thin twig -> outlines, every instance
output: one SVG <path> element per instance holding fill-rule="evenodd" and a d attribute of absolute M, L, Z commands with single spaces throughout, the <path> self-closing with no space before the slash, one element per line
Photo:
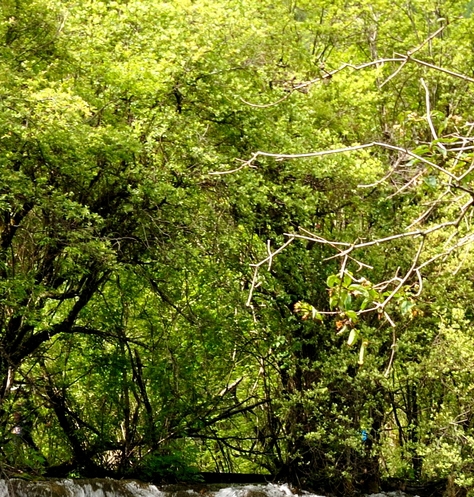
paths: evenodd
<path fill-rule="evenodd" d="M 393 193 L 386 198 L 390 199 L 400 194 L 400 193 L 409 188 L 422 176 L 424 172 L 420 170 L 413 178 L 398 189 Z"/>
<path fill-rule="evenodd" d="M 390 357 L 389 362 L 385 371 L 384 374 L 385 377 L 388 377 L 390 373 L 394 360 L 396 354 L 397 338 L 395 327 L 392 327 L 392 340 L 391 353 Z"/>
<path fill-rule="evenodd" d="M 434 210 L 441 202 L 444 196 L 445 197 L 449 192 L 450 194 L 450 190 L 449 188 L 443 192 L 432 204 L 428 209 L 409 225 L 406 229 L 408 230 L 412 229 L 415 225 L 423 221 Z"/>
<path fill-rule="evenodd" d="M 447 24 L 445 24 L 433 33 L 427 38 L 419 45 L 413 49 L 409 50 L 407 53 L 407 57 L 397 69 L 378 87 L 381 88 L 400 73 L 412 55 L 420 50 L 435 37 L 439 34 L 446 28 Z"/>
<path fill-rule="evenodd" d="M 268 264 L 268 269 L 266 270 L 270 271 L 271 269 L 273 259 L 273 255 L 271 251 L 271 241 L 269 240 L 267 240 L 267 251 L 269 255 Z"/>
<path fill-rule="evenodd" d="M 412 265 L 403 278 L 396 287 L 384 301 L 381 305 L 381 308 L 384 310 L 393 298 L 416 270 L 418 263 L 419 259 L 421 255 L 425 240 L 424 236 L 420 243 L 416 254 L 413 261 Z"/>
<path fill-rule="evenodd" d="M 255 166 L 253 166 L 248 162 L 250 161 L 244 161 L 242 165 L 239 167 L 232 170 L 224 171 L 220 171 L 207 173 L 210 175 L 223 175 L 230 174 L 238 172 L 246 167 L 251 167 L 255 168 Z"/>
<path fill-rule="evenodd" d="M 259 157 L 268 157 L 278 159 L 291 159 L 312 158 L 355 151 L 373 147 L 380 147 L 401 152 L 425 164 L 454 179 L 458 179 L 456 176 L 446 169 L 405 148 L 382 142 L 371 142 L 368 143 L 335 149 L 331 149 L 315 152 L 296 154 L 290 154 L 272 153 L 261 151 L 255 152 L 253 155 L 245 164 L 251 166 L 254 161 Z"/>
<path fill-rule="evenodd" d="M 254 273 L 250 289 L 248 298 L 246 304 L 247 307 L 250 307 L 253 293 L 257 285 L 258 271 L 261 266 L 266 263 L 272 260 L 274 256 L 281 252 L 283 250 L 290 244 L 294 241 L 294 237 L 292 237 L 280 247 L 273 252 L 269 251 L 269 255 L 263 260 L 256 264 L 251 264 L 251 267 L 254 267 Z M 271 266 L 270 264 L 269 268 L 270 270 Z"/>
<path fill-rule="evenodd" d="M 322 81 L 329 80 L 335 75 L 347 68 L 350 68 L 357 71 L 372 66 L 378 66 L 381 64 L 389 62 L 401 62 L 405 59 L 396 57 L 394 58 L 390 58 L 380 59 L 356 65 L 349 63 L 345 63 L 333 71 L 327 72 L 322 76 L 293 86 L 289 92 L 278 100 L 265 104 L 256 104 L 245 100 L 241 97 L 238 98 L 245 104 L 255 108 L 263 109 L 278 105 L 289 98 L 295 91 L 299 91 Z"/>
<path fill-rule="evenodd" d="M 466 75 L 449 70 L 439 66 L 434 65 L 424 61 L 407 56 L 408 60 L 427 67 L 431 68 L 437 71 L 445 73 L 457 78 L 473 83 L 474 83 L 474 79 L 469 77 Z"/>

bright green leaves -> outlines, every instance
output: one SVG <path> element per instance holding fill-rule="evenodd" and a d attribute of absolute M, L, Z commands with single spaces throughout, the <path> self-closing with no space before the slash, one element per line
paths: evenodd
<path fill-rule="evenodd" d="M 2 39 L 1 47 L 2 59 L 12 64 L 15 69 L 21 69 L 28 77 L 31 73 L 38 75 L 43 71 L 47 71 L 51 64 L 61 64 L 62 58 L 65 54 L 59 40 L 59 33 L 64 22 L 66 13 L 61 9 L 60 3 L 53 0 L 11 1 L 2 2 L 0 35 Z"/>
<path fill-rule="evenodd" d="M 338 276 L 340 275 L 330 275 L 327 279 L 327 286 L 330 288 L 332 288 L 337 285 L 341 285 L 342 282 L 340 277 Z"/>
<path fill-rule="evenodd" d="M 330 297 L 329 304 L 330 308 L 333 309 L 339 308 L 343 312 L 346 310 L 352 310 L 352 304 L 353 296 L 349 288 L 351 281 L 351 277 L 345 274 L 343 279 L 336 275 L 331 275 L 328 279 L 327 283 L 329 288 L 329 293 Z"/>
<path fill-rule="evenodd" d="M 329 303 L 331 310 L 337 311 L 341 316 L 344 315 L 356 323 L 365 313 L 375 312 L 381 314 L 393 298 L 395 304 L 395 311 L 400 312 L 402 316 L 411 315 L 415 306 L 412 287 L 408 285 L 398 288 L 395 294 L 390 290 L 386 289 L 387 285 L 383 284 L 375 285 L 363 277 L 356 279 L 350 272 L 345 272 L 342 281 L 339 275 L 332 275 L 328 277 L 327 282 L 330 296 Z"/>
<path fill-rule="evenodd" d="M 471 0 L 466 4 L 465 9 L 463 16 L 466 18 L 471 18 L 474 12 L 474 1 L 472 0 Z"/>
<path fill-rule="evenodd" d="M 350 348 L 360 341 L 358 365 L 362 365 L 365 360 L 366 352 L 369 344 L 370 328 L 367 323 L 370 323 L 374 316 L 378 322 L 388 321 L 392 327 L 393 322 L 385 310 L 390 306 L 390 312 L 396 312 L 400 319 L 407 318 L 411 319 L 417 315 L 422 315 L 421 311 L 417 310 L 412 288 L 408 286 L 400 287 L 394 295 L 392 291 L 386 289 L 387 285 L 375 285 L 363 277 L 357 279 L 350 271 L 345 271 L 341 279 L 340 273 L 329 275 L 326 282 L 328 289 L 330 311 L 324 311 L 304 302 L 295 303 L 294 311 L 301 315 L 302 320 L 313 320 L 322 322 L 325 318 L 334 320 L 334 324 L 338 335 L 347 336 L 346 343 Z"/>
<path fill-rule="evenodd" d="M 337 312 L 327 312 L 323 314 L 313 306 L 307 303 L 299 302 L 294 306 L 294 311 L 301 314 L 301 320 L 306 320 L 311 319 L 319 321 L 323 321 L 323 315 L 337 315 L 335 323 L 338 335 L 348 334 L 347 339 L 347 344 L 350 348 L 360 340 L 361 344 L 359 352 L 359 366 L 364 363 L 365 352 L 369 343 L 367 339 L 361 336 L 361 329 L 357 326 L 360 320 L 360 311 L 365 309 L 378 295 L 369 282 L 363 279 L 356 283 L 349 272 L 341 278 L 339 274 L 330 275 L 327 279 L 327 285 L 329 289 L 329 307 Z"/>
<path fill-rule="evenodd" d="M 247 454 L 252 470 L 260 464 L 277 472 L 292 460 L 302 464 L 285 472 L 308 482 L 321 466 L 329 475 L 351 474 L 357 483 L 373 473 L 360 442 L 361 427 L 390 425 L 390 434 L 407 429 L 390 424 L 390 417 L 408 395 L 397 376 L 391 386 L 383 376 L 392 350 L 414 364 L 430 349 L 433 322 L 428 319 L 417 330 L 417 285 L 434 285 L 427 269 L 403 282 L 403 272 L 411 267 L 412 243 L 401 239 L 386 249 L 371 245 L 351 252 L 342 271 L 333 250 L 402 231 L 427 208 L 431 209 L 414 229 L 445 221 L 470 194 L 448 182 L 438 167 L 466 176 L 461 186 L 470 189 L 472 153 L 448 154 L 445 148 L 454 147 L 472 112 L 467 87 L 453 85 L 446 74 L 430 83 L 433 129 L 450 137 L 433 141 L 419 92 L 419 67 L 406 63 L 401 77 L 381 85 L 396 67 L 390 62 L 325 76 L 345 62 L 366 62 L 414 47 L 438 23 L 432 4 L 417 0 L 396 11 L 388 0 L 353 2 L 262 2 L 158 1 L 26 2 L 5 2 L 1 27 L 0 186 L 1 245 L 0 372 L 6 375 L 2 357 L 16 357 L 15 369 L 25 375 L 20 386 L 25 397 L 37 396 L 42 416 L 34 436 L 45 446 L 60 447 L 54 461 L 70 460 L 73 446 L 45 404 L 45 373 L 58 392 L 67 391 L 70 412 L 81 422 L 82 444 L 95 460 L 106 460 L 95 440 L 105 440 L 128 458 L 121 467 L 131 467 L 141 451 L 154 453 L 148 467 L 171 461 L 165 454 L 200 453 L 206 469 L 229 470 L 236 454 Z M 466 18 L 462 28 L 432 39 L 419 55 L 437 63 L 445 57 L 470 71 L 472 34 Z M 207 173 L 237 169 L 257 150 L 292 153 L 341 148 L 382 139 L 389 145 L 299 161 L 264 157 L 228 176 Z M 253 284 L 248 264 L 268 254 L 300 226 L 340 245 L 322 245 L 303 238 L 269 261 L 269 267 L 255 278 L 254 298 L 246 308 L 247 289 Z M 387 328 L 387 312 L 400 322 L 400 348 Z M 449 305 L 458 288 L 453 284 L 432 299 Z M 435 387 L 418 402 L 448 401 Z M 433 236 L 430 240 L 433 255 L 451 239 Z M 283 99 L 278 105 L 258 109 L 244 101 L 267 104 Z M 468 221 L 451 228 L 470 236 Z M 420 391 L 429 384 L 432 373 L 425 369 Z M 309 87 L 297 85 L 312 78 L 323 78 Z M 449 186 L 455 195 L 437 198 Z M 359 269 L 352 256 L 368 263 Z M 400 423 L 409 422 L 408 406 Z M 340 461 L 356 461 L 352 469 Z"/>
<path fill-rule="evenodd" d="M 306 320 L 310 319 L 322 321 L 323 317 L 321 313 L 316 310 L 313 306 L 304 302 L 297 302 L 294 306 L 294 312 L 301 314 L 301 319 Z"/>
<path fill-rule="evenodd" d="M 338 274 L 332 275 L 328 277 L 327 282 L 330 297 L 329 301 L 329 305 L 332 310 L 338 310 L 341 314 L 346 313 L 348 317 L 355 318 L 360 311 L 364 311 L 371 304 L 378 301 L 380 297 L 379 293 L 369 281 L 364 278 L 356 279 L 350 272 L 345 272 L 342 279 Z"/>

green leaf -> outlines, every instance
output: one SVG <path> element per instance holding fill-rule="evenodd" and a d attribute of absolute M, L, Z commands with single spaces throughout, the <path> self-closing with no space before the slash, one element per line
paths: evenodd
<path fill-rule="evenodd" d="M 411 313 L 411 309 L 416 305 L 414 303 L 407 300 L 404 300 L 400 305 L 400 311 L 402 315 L 406 315 L 410 313 Z"/>
<path fill-rule="evenodd" d="M 345 325 L 335 334 L 340 335 L 346 332 L 349 328 L 347 325 Z"/>
<path fill-rule="evenodd" d="M 339 276 L 337 275 L 330 275 L 327 279 L 327 285 L 329 288 L 333 288 L 334 286 L 339 285 L 341 284 L 341 280 Z"/>
<path fill-rule="evenodd" d="M 414 155 L 415 154 L 421 156 L 430 152 L 430 147 L 427 145 L 422 145 L 413 150 Z"/>
<path fill-rule="evenodd" d="M 425 178 L 424 179 L 424 183 L 429 187 L 434 190 L 437 186 L 437 180 L 436 176 L 431 175 Z"/>
<path fill-rule="evenodd" d="M 351 284 L 352 280 L 352 276 L 349 274 L 344 274 L 343 283 L 344 286 L 347 287 Z"/>
<path fill-rule="evenodd" d="M 350 309 L 352 305 L 352 297 L 350 293 L 348 292 L 342 292 L 341 298 L 343 305 L 344 309 Z"/>
<path fill-rule="evenodd" d="M 329 304 L 331 309 L 335 309 L 339 304 L 340 298 L 339 300 L 339 295 L 332 295 L 329 300 Z"/>
<path fill-rule="evenodd" d="M 366 340 L 364 340 L 361 345 L 359 352 L 359 356 L 358 363 L 359 365 L 363 365 L 364 363 L 366 350 L 368 345 L 368 341 Z"/>
<path fill-rule="evenodd" d="M 352 284 L 347 288 L 356 295 L 362 295 L 367 298 L 368 296 L 369 298 L 369 293 L 368 289 L 364 286 L 360 284 Z"/>
<path fill-rule="evenodd" d="M 351 346 L 354 344 L 358 337 L 359 332 L 358 331 L 358 330 L 354 328 L 352 329 L 351 329 L 347 342 L 348 345 Z"/>
<path fill-rule="evenodd" d="M 312 316 L 313 320 L 316 320 L 323 321 L 323 316 L 315 309 L 317 308 L 312 307 Z"/>
<path fill-rule="evenodd" d="M 367 298 L 365 298 L 360 306 L 360 309 L 358 310 L 362 311 L 365 310 L 368 304 L 371 303 L 371 300 Z"/>
<path fill-rule="evenodd" d="M 354 323 L 358 321 L 358 316 L 356 312 L 352 310 L 346 310 L 345 313 L 348 318 Z"/>

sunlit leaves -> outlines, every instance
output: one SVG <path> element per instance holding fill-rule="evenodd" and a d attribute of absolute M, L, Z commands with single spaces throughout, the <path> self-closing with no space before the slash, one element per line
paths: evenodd
<path fill-rule="evenodd" d="M 306 303 L 302 302 L 297 302 L 294 307 L 294 311 L 301 314 L 301 319 L 304 320 L 310 319 L 319 320 L 323 320 L 322 315 L 312 306 Z"/>
<path fill-rule="evenodd" d="M 456 396 L 470 409 L 468 377 L 457 361 L 470 365 L 468 339 L 460 328 L 440 328 L 441 338 L 434 344 L 437 322 L 428 304 L 449 307 L 454 295 L 469 294 L 469 283 L 454 266 L 449 269 L 461 282 L 431 296 L 432 303 L 420 303 L 419 286 L 435 287 L 435 277 L 426 272 L 398 286 L 414 249 L 404 240 L 380 251 L 377 247 L 358 250 L 365 267 L 349 257 L 341 267 L 339 246 L 318 245 L 303 237 L 277 258 L 267 254 L 300 228 L 345 244 L 374 239 L 404 228 L 449 186 L 434 166 L 417 175 L 428 160 L 470 178 L 471 152 L 452 157 L 445 150 L 470 121 L 469 89 L 427 68 L 433 106 L 429 116 L 437 133 L 450 135 L 446 140 L 432 140 L 419 84 L 420 68 L 407 63 L 402 76 L 383 83 L 395 69 L 395 63 L 381 63 L 358 71 L 349 67 L 330 78 L 327 73 L 348 62 L 358 64 L 412 49 L 436 28 L 445 7 L 457 15 L 467 9 L 464 4 L 434 6 L 419 0 L 395 10 L 390 2 L 263 2 L 159 1 L 18 2 L 3 5 L 0 128 L 1 329 L 3 372 L 15 361 L 19 394 L 34 399 L 38 419 L 34 435 L 54 463 L 70 459 L 73 445 L 47 406 L 46 377 L 62 393 L 85 446 L 95 460 L 104 461 L 104 440 L 124 456 L 123 467 L 131 468 L 145 451 L 153 455 L 150 465 L 198 456 L 205 469 L 268 469 L 297 475 L 301 482 L 342 476 L 359 482 L 375 471 L 360 435 L 363 428 L 391 450 L 400 442 L 391 436 L 399 429 L 402 439 L 412 436 L 408 397 L 412 383 L 419 381 L 420 424 L 428 435 L 449 422 Z M 472 31 L 467 17 L 420 49 L 418 56 L 471 73 Z M 299 161 L 262 157 L 248 168 L 244 163 L 257 150 L 291 153 L 338 148 L 382 139 L 411 149 L 418 157 L 405 157 L 403 150 L 365 150 Z M 419 224 L 443 220 L 456 209 L 443 200 Z M 254 298 L 245 306 L 253 277 L 249 264 L 270 257 L 255 279 Z M 8 439 L 15 399 L 4 408 L 4 439 Z M 448 239 L 434 236 L 429 240 L 434 254 Z M 470 441 L 470 426 L 449 432 Z M 382 374 L 395 356 L 392 383 Z M 450 385 L 447 364 L 461 370 Z M 398 326 L 393 334 L 384 313 L 390 313 Z M 430 398 L 451 409 L 438 413 Z M 470 230 L 468 219 L 451 232 Z M 245 409 L 211 423 L 234 408 Z M 399 275 L 384 286 L 373 282 Z M 435 422 L 422 419 L 433 409 Z M 410 187 L 393 194 L 413 177 Z M 400 426 L 391 416 L 398 408 Z M 439 268 L 439 286 L 446 277 Z M 421 356 L 430 359 L 418 368 Z M 449 389 L 460 380 L 463 388 Z"/>

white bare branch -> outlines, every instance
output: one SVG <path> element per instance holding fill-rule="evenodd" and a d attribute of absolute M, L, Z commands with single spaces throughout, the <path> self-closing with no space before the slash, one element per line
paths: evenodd
<path fill-rule="evenodd" d="M 439 140 L 438 136 L 432 121 L 431 116 L 431 110 L 429 90 L 426 83 L 423 78 L 421 78 L 421 82 L 423 87 L 425 91 L 425 99 L 427 118 L 428 123 L 434 140 Z M 446 150 L 445 146 L 441 143 L 439 143 L 440 148 L 442 148 L 442 150 L 446 151 Z"/>
<path fill-rule="evenodd" d="M 255 168 L 254 163 L 259 157 L 267 157 L 279 160 L 287 159 L 290 160 L 294 159 L 313 158 L 356 151 L 367 148 L 378 147 L 401 152 L 429 166 L 443 174 L 454 179 L 457 179 L 456 175 L 446 169 L 427 159 L 405 148 L 382 142 L 370 142 L 372 143 L 360 144 L 341 148 L 325 150 L 321 151 L 297 154 L 293 154 L 273 153 L 261 151 L 255 152 L 252 157 L 241 166 L 239 170 L 246 166 Z M 227 174 L 227 172 L 216 172 L 208 174 Z"/>

